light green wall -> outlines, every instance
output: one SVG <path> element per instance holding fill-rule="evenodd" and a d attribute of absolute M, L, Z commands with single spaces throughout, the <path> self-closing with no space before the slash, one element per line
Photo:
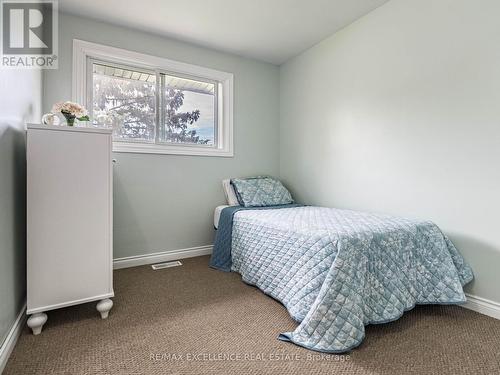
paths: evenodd
<path fill-rule="evenodd" d="M 433 220 L 448 234 L 474 269 L 477 279 L 466 289 L 472 294 L 500 302 L 500 279 L 498 268 L 500 261 L 499 215 L 500 209 L 500 65 L 500 3 L 495 0 L 472 1 L 468 0 L 393 0 L 282 66 L 280 74 L 280 173 L 300 201 L 313 204 L 383 212 Z"/>
<path fill-rule="evenodd" d="M 114 258 L 213 244 L 213 211 L 216 206 L 225 203 L 220 181 L 227 177 L 261 174 L 278 174 L 279 70 L 276 66 L 202 48 L 146 33 L 64 14 L 59 17 L 60 26 L 59 41 L 59 70 L 44 71 L 44 83 L 43 110 L 48 111 L 54 102 L 71 99 L 72 62 L 72 39 L 80 39 L 213 68 L 234 73 L 234 158 L 204 157 L 121 153 L 115 155 L 119 162 L 115 165 L 114 182 Z"/>
<path fill-rule="evenodd" d="M 24 304 L 26 285 L 25 277 L 26 261 L 26 186 L 25 128 L 25 122 L 40 118 L 41 94 L 41 71 L 23 70 L 0 70 L 0 220 L 0 347 Z"/>

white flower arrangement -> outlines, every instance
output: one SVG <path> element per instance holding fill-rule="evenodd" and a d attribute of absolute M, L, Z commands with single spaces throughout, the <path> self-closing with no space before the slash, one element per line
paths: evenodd
<path fill-rule="evenodd" d="M 60 102 L 53 105 L 51 113 L 62 113 L 66 119 L 69 126 L 73 126 L 75 118 L 81 121 L 89 121 L 88 111 L 81 105 L 77 103 L 68 101 L 64 102 Z"/>

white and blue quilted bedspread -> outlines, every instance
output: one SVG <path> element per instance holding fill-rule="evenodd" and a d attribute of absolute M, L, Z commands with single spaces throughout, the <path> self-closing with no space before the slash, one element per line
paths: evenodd
<path fill-rule="evenodd" d="M 300 323 L 294 331 L 281 334 L 280 338 L 316 351 L 335 353 L 345 352 L 361 344 L 365 334 L 365 325 L 393 321 L 417 304 L 458 304 L 466 301 L 462 286 L 472 280 L 473 276 L 471 269 L 448 238 L 432 222 L 411 220 L 397 217 L 329 208 L 305 206 L 275 209 L 243 210 L 228 207 L 226 215 L 233 219 L 220 223 L 211 263 L 214 267 L 224 269 L 220 260 L 230 254 L 229 263 L 231 270 L 241 274 L 243 281 L 259 288 L 265 293 L 283 303 L 294 320 Z M 225 253 L 223 237 L 224 232 L 230 234 L 229 251 Z"/>

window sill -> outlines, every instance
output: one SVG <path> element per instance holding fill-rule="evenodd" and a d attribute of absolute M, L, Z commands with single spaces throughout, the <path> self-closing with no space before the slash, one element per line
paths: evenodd
<path fill-rule="evenodd" d="M 157 154 L 180 155 L 200 156 L 223 157 L 233 157 L 234 155 L 233 150 L 229 149 L 202 147 L 203 146 L 179 145 L 169 145 L 151 144 L 137 143 L 113 142 L 113 152 L 124 153 L 136 153 Z"/>

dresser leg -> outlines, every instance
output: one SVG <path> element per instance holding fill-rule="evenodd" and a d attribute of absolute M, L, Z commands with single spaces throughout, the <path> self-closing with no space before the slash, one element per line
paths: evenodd
<path fill-rule="evenodd" d="M 29 317 L 27 321 L 27 325 L 31 328 L 34 335 L 37 335 L 41 333 L 43 325 L 46 323 L 47 319 L 48 319 L 47 314 L 43 313 L 35 313 Z"/>
<path fill-rule="evenodd" d="M 102 319 L 106 319 L 108 316 L 109 312 L 111 309 L 113 305 L 113 301 L 110 299 L 104 299 L 100 301 L 99 301 L 96 307 L 98 311 L 99 313 L 100 311 L 101 317 Z"/>

